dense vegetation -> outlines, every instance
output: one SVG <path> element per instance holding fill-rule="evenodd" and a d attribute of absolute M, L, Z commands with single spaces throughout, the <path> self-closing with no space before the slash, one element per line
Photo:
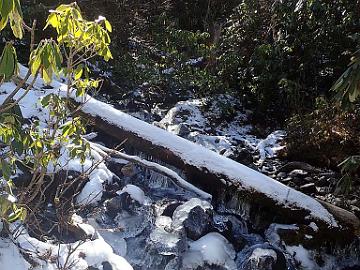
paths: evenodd
<path fill-rule="evenodd" d="M 225 90 L 252 101 L 252 105 L 267 112 L 271 110 L 278 116 L 283 115 L 288 116 L 294 113 L 308 111 L 315 107 L 317 99 L 321 97 L 327 98 L 333 96 L 328 90 L 346 68 L 351 56 L 358 44 L 359 15 L 358 1 L 328 1 L 322 0 L 302 1 L 168 1 L 161 6 L 149 1 L 130 2 L 126 1 L 108 3 L 109 12 L 106 14 L 111 16 L 110 8 L 114 5 L 119 8 L 118 18 L 113 18 L 114 26 L 118 34 L 114 44 L 120 48 L 117 59 L 121 65 L 116 65 L 114 71 L 123 83 L 137 85 L 148 82 L 153 86 L 166 89 L 175 87 L 193 91 L 199 95 L 210 95 Z M 190 59 L 203 59 L 192 65 L 185 64 Z"/>
<path fill-rule="evenodd" d="M 358 31 L 360 14 L 358 1 L 343 0 L 334 2 L 325 0 L 297 1 L 288 0 L 282 1 L 265 0 L 261 1 L 239 0 L 223 1 L 199 0 L 195 1 L 173 0 L 160 4 L 155 1 L 100 1 L 93 0 L 79 3 L 89 16 L 96 14 L 103 14 L 110 18 L 113 23 L 115 32 L 113 45 L 116 49 L 115 60 L 117 64 L 112 67 L 115 77 L 122 86 L 133 87 L 146 82 L 152 87 L 165 91 L 175 88 L 194 91 L 197 95 L 208 95 L 228 91 L 248 100 L 259 110 L 268 113 L 270 109 L 276 117 L 287 116 L 301 112 L 307 112 L 315 108 L 318 98 L 331 98 L 330 88 L 346 68 L 352 54 L 356 50 L 359 39 Z M 57 4 L 58 1 L 35 1 L 28 8 L 29 14 L 38 14 Z M 189 59 L 198 60 L 189 63 Z M 116 7 L 117 13 L 112 12 Z"/>

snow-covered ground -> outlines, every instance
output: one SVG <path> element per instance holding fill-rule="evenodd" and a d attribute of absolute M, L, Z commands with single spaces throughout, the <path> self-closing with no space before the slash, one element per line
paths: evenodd
<path fill-rule="evenodd" d="M 276 156 L 277 151 L 284 147 L 281 143 L 286 133 L 281 130 L 276 130 L 263 139 L 260 139 L 253 135 L 253 126 L 247 122 L 251 112 L 246 110 L 236 110 L 233 114 L 230 121 L 223 120 L 223 114 L 224 106 L 231 108 L 237 107 L 241 109 L 242 107 L 237 100 L 227 95 L 221 95 L 214 98 L 193 99 L 179 102 L 169 110 L 162 120 L 155 124 L 175 134 L 186 138 L 209 149 L 226 156 L 230 156 L 234 154 L 237 145 L 243 145 L 253 152 L 258 155 L 258 162 L 262 162 L 267 158 L 271 158 Z"/>

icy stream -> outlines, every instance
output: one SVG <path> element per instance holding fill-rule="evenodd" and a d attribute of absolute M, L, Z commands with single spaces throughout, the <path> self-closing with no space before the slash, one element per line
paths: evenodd
<path fill-rule="evenodd" d="M 178 187 L 165 177 L 137 167 L 131 164 L 119 164 L 117 159 L 116 166 L 124 166 L 117 175 L 116 180 L 108 189 L 115 191 L 101 206 L 82 214 L 84 221 L 93 226 L 104 239 L 113 249 L 114 253 L 124 257 L 134 269 L 143 270 L 173 270 L 177 269 L 194 270 L 238 270 L 327 269 L 356 269 L 343 267 L 355 264 L 354 254 L 342 257 L 334 257 L 305 249 L 301 246 L 288 246 L 284 244 L 278 230 L 296 232 L 299 228 L 295 225 L 272 224 L 268 229 L 260 232 L 254 230 L 242 216 L 241 212 L 235 213 L 234 209 L 227 211 L 225 207 L 220 205 L 214 206 L 210 202 L 199 199 L 195 194 Z M 314 233 L 317 229 L 316 224 L 310 224 Z M 319 255 L 323 261 L 322 265 L 317 263 Z M 312 237 L 310 232 L 307 237 Z"/>

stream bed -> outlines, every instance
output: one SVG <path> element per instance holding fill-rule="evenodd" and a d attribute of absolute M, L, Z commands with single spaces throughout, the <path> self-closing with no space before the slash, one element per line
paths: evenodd
<path fill-rule="evenodd" d="M 99 206 L 81 214 L 84 222 L 94 227 L 102 238 L 113 248 L 114 253 L 123 257 L 137 270 L 173 270 L 178 269 L 215 270 L 265 270 L 320 269 L 359 269 L 359 260 L 356 256 L 360 246 L 355 246 L 339 256 L 330 255 L 320 250 L 313 251 L 303 247 L 306 243 L 318 229 L 315 223 L 309 224 L 307 234 L 303 235 L 304 242 L 291 245 L 285 243 L 281 237 L 288 235 L 298 234 L 300 229 L 296 224 L 271 224 L 267 229 L 260 231 L 252 226 L 246 219 L 246 212 L 240 207 L 221 205 L 213 205 L 208 201 L 200 199 L 196 195 L 177 186 L 165 177 L 121 160 L 113 160 L 108 168 L 116 167 L 118 172 L 114 182 L 107 187 L 107 192 L 102 196 L 109 197 Z"/>

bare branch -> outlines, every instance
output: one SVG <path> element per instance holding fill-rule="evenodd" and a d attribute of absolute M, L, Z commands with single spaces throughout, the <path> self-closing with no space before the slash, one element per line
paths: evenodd
<path fill-rule="evenodd" d="M 98 151 L 100 155 L 104 156 L 108 156 L 120 158 L 134 163 L 151 170 L 161 174 L 169 178 L 173 181 L 179 186 L 185 189 L 193 192 L 205 199 L 211 199 L 212 197 L 211 195 L 205 192 L 191 184 L 178 175 L 176 172 L 166 167 L 150 161 L 142 159 L 140 157 L 128 155 L 119 151 L 107 148 L 107 147 L 89 141 L 91 147 L 96 151 Z"/>

